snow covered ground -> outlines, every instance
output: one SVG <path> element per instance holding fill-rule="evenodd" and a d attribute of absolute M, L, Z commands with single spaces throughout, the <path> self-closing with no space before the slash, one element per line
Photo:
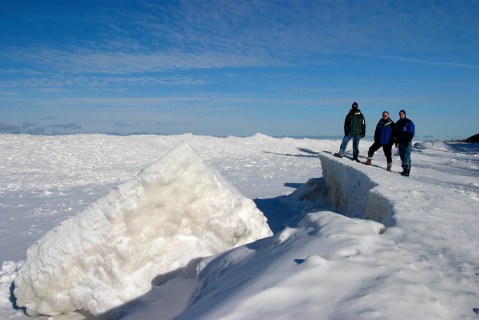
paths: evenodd
<path fill-rule="evenodd" d="M 339 147 L 340 141 L 307 139 L 273 138 L 259 134 L 245 138 L 231 137 L 219 138 L 187 134 L 175 136 L 117 136 L 95 135 L 53 136 L 0 135 L 0 260 L 3 264 L 0 274 L 0 319 L 27 319 L 23 309 L 16 306 L 13 283 L 30 247 L 62 221 L 79 213 L 87 211 L 115 192 L 115 188 L 140 178 L 139 173 L 167 155 L 172 150 L 186 142 L 216 177 L 198 175 L 197 182 L 218 181 L 236 199 L 250 198 L 264 214 L 274 235 L 195 261 L 196 269 L 182 268 L 158 273 L 147 284 L 149 291 L 127 302 L 120 299 L 111 302 L 115 307 L 97 316 L 113 319 L 366 319 L 479 319 L 479 227 L 477 223 L 479 195 L 479 145 L 449 144 L 438 141 L 415 142 L 413 153 L 413 167 L 409 178 L 384 170 L 386 164 L 382 151 L 376 153 L 371 167 L 331 156 Z M 169 208 L 183 208 L 193 193 L 206 197 L 210 187 L 194 191 L 189 188 L 171 189 Z M 75 274 L 66 272 L 49 281 L 51 291 L 42 284 L 38 290 L 53 293 L 59 285 L 54 281 L 74 285 L 73 290 L 92 289 Z M 56 315 L 54 319 L 89 319 L 97 310 L 86 307 L 87 311 Z M 48 262 L 63 263 L 68 252 L 63 251 L 43 259 Z M 149 263 L 138 259 L 147 255 L 147 246 L 137 253 L 138 268 L 144 270 Z M 130 290 L 145 286 L 145 282 L 127 282 L 130 270 L 123 273 Z M 372 141 L 361 140 L 360 149 L 363 160 Z M 178 177 L 168 176 L 171 181 L 184 181 L 180 177 L 186 166 L 178 164 Z M 136 226 L 139 234 L 150 226 L 143 219 Z M 45 273 L 51 274 L 56 267 L 42 264 Z M 393 171 L 401 169 L 397 154 L 394 158 Z M 204 245 L 215 244 L 219 239 L 206 237 Z M 176 244 L 170 243 L 170 251 L 181 251 Z M 89 239 L 99 234 L 90 229 Z M 41 283 L 32 278 L 32 288 Z M 100 291 L 96 293 L 104 300 L 106 295 Z M 193 254 L 186 250 L 183 259 Z M 114 207 L 106 205 L 101 212 Z M 38 255 L 29 259 L 38 262 Z M 89 229 L 86 221 L 81 228 Z"/>

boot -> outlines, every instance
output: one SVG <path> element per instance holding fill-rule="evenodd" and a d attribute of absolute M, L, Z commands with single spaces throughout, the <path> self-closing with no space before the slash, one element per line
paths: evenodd
<path fill-rule="evenodd" d="M 360 161 L 357 156 L 353 156 L 352 160 L 357 162 L 360 163 Z"/>
<path fill-rule="evenodd" d="M 387 163 L 387 171 L 391 171 L 392 163 Z"/>
<path fill-rule="evenodd" d="M 404 167 L 404 171 L 400 174 L 403 176 L 407 176 L 408 177 L 410 173 L 410 167 Z"/>
<path fill-rule="evenodd" d="M 366 165 L 371 165 L 372 161 L 372 158 L 370 157 L 369 156 L 365 162 L 362 163 Z"/>
<path fill-rule="evenodd" d="M 340 153 L 342 152 L 337 152 L 339 153 L 334 153 L 334 156 L 340 158 L 341 158 L 344 156 Z"/>

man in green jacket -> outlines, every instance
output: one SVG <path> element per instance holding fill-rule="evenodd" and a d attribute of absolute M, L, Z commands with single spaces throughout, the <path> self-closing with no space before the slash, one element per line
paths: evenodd
<path fill-rule="evenodd" d="M 340 152 L 333 154 L 336 156 L 342 158 L 345 153 L 347 145 L 352 138 L 353 140 L 353 160 L 360 162 L 358 158 L 359 152 L 359 143 L 360 139 L 364 137 L 366 132 L 366 124 L 365 119 L 359 108 L 357 102 L 353 102 L 351 110 L 348 113 L 345 119 L 344 126 L 344 136 L 340 148 Z"/>

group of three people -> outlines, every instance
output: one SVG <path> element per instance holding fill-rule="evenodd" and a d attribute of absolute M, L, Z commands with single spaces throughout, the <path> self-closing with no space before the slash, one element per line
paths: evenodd
<path fill-rule="evenodd" d="M 395 145 L 398 149 L 402 164 L 403 170 L 400 175 L 409 176 L 411 168 L 411 162 L 412 142 L 415 132 L 415 127 L 413 122 L 407 118 L 405 110 L 400 110 L 399 115 L 400 119 L 395 123 L 390 119 L 388 111 L 384 111 L 381 118 L 377 124 L 374 136 L 374 142 L 368 150 L 368 157 L 364 164 L 371 165 L 373 156 L 378 149 L 382 147 L 387 160 L 387 170 L 391 172 L 392 162 L 392 146 Z M 353 160 L 360 162 L 358 158 L 359 152 L 359 140 L 365 136 L 366 130 L 366 122 L 362 113 L 358 107 L 358 103 L 354 102 L 351 109 L 346 116 L 344 124 L 344 137 L 340 147 L 340 151 L 334 155 L 341 158 L 345 153 L 347 145 L 352 138 L 353 141 Z"/>

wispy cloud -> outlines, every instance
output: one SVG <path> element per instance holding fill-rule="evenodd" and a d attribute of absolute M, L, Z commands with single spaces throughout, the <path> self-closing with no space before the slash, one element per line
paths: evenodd
<path fill-rule="evenodd" d="M 40 125 L 36 123 L 28 122 L 23 122 L 20 124 L 11 124 L 3 122 L 0 122 L 0 133 L 23 134 L 57 134 L 72 133 L 82 129 L 82 126 L 76 123 L 58 124 L 44 125 Z"/>
<path fill-rule="evenodd" d="M 240 112 L 267 112 L 266 109 L 295 108 L 296 110 L 312 108 L 329 108 L 333 105 L 344 105 L 345 101 L 343 98 L 329 98 L 327 99 L 319 97 L 314 98 L 298 97 L 295 94 L 288 98 L 284 96 L 280 98 L 266 94 L 247 95 L 241 94 L 236 95 L 232 94 L 209 94 L 205 93 L 201 94 L 197 93 L 193 95 L 156 97 L 116 98 L 109 97 L 101 98 L 66 98 L 44 99 L 6 99 L 0 100 L 0 105 L 13 107 L 27 105 L 33 108 L 54 108 L 60 112 L 66 112 L 64 110 L 82 110 L 86 113 L 91 113 L 93 109 L 101 112 L 104 110 L 116 110 L 115 113 L 121 114 L 122 112 L 126 113 L 131 111 L 140 115 L 146 110 L 169 111 L 180 113 L 212 114 L 216 113 L 231 112 L 235 113 Z"/>
<path fill-rule="evenodd" d="M 206 69 L 215 69 L 229 67 L 256 67 L 277 65 L 279 62 L 272 59 L 267 60 L 257 56 L 240 54 L 240 53 L 221 54 L 213 52 L 202 52 L 190 53 L 173 50 L 162 52 L 134 53 L 112 52 L 94 52 L 86 50 L 82 52 L 72 52 L 37 48 L 29 52 L 24 50 L 10 52 L 9 56 L 3 55 L 4 58 L 16 61 L 24 60 L 34 64 L 42 71 L 56 70 L 65 73 L 97 73 L 112 74 L 158 72 L 177 70 Z"/>
<path fill-rule="evenodd" d="M 119 121 L 115 121 L 114 124 L 116 126 L 124 128 L 127 127 L 132 127 L 132 124 Z"/>
<path fill-rule="evenodd" d="M 354 53 L 345 53 L 341 52 L 341 54 L 345 54 L 354 56 L 374 59 L 378 59 L 404 62 L 418 64 L 430 65 L 434 66 L 447 67 L 461 68 L 472 69 L 479 69 L 479 65 L 470 65 L 452 61 L 440 62 L 442 61 L 431 61 L 419 59 L 411 58 L 407 58 L 398 56 L 390 55 L 386 55 L 368 54 L 356 52 Z"/>
<path fill-rule="evenodd" d="M 67 129 L 78 130 L 82 129 L 82 126 L 76 123 L 70 123 L 66 124 L 54 124 L 45 126 L 42 128 L 49 129 Z"/>
<path fill-rule="evenodd" d="M 112 87 L 118 88 L 124 87 L 159 86 L 159 85 L 176 86 L 193 86 L 204 85 L 216 81 L 215 77 L 203 75 L 191 75 L 176 73 L 173 75 L 169 75 L 153 72 L 149 72 L 130 74 L 116 74 L 108 73 L 104 74 L 84 73 L 80 74 L 74 73 L 57 73 L 50 71 L 46 71 L 43 73 L 37 73 L 33 76 L 21 76 L 11 77 L 8 81 L 0 82 L 0 88 L 14 88 L 18 87 L 33 88 L 38 88 L 40 92 L 48 92 L 52 93 L 59 92 L 63 92 L 69 88 L 82 89 L 106 89 Z M 14 91 L 1 91 L 0 95 L 16 94 Z"/>
<path fill-rule="evenodd" d="M 25 72 L 61 73 L 66 74 L 122 74 L 207 69 L 284 66 L 329 61 L 336 52 L 377 56 L 416 63 L 429 61 L 438 66 L 476 67 L 474 63 L 469 63 L 460 59 L 473 59 L 478 42 L 478 28 L 470 8 L 479 6 L 469 1 L 450 3 L 438 3 L 434 1 L 423 1 L 416 3 L 365 1 L 360 2 L 340 1 L 329 3 L 322 1 L 214 1 L 182 1 L 169 3 L 146 1 L 133 1 L 135 10 L 105 7 L 100 2 L 97 16 L 86 18 L 80 23 L 95 27 L 90 40 L 72 38 L 70 42 L 57 47 L 33 45 L 34 47 L 5 48 L 0 55 L 2 59 L 16 63 L 27 62 Z M 442 37 L 447 34 L 456 34 L 454 42 L 444 42 Z M 463 56 L 457 56 L 457 47 L 464 47 Z M 444 63 L 440 61 L 458 61 L 455 63 Z"/>

